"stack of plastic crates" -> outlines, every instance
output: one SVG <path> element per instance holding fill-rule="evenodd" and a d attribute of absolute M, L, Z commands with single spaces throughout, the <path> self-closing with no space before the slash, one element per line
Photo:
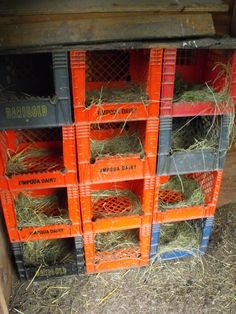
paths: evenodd
<path fill-rule="evenodd" d="M 229 50 L 189 50 L 165 49 L 163 56 L 163 65 L 158 155 L 151 248 L 150 256 L 152 260 L 162 260 L 180 258 L 205 252 L 211 233 L 217 201 L 221 184 L 224 162 L 229 143 L 229 138 L 233 120 L 234 108 L 236 97 L 236 52 Z"/>
<path fill-rule="evenodd" d="M 75 134 L 75 128 L 72 123 L 69 83 L 68 57 L 66 53 L 47 53 L 27 55 L 1 56 L 0 61 L 1 84 L 0 107 L 0 181 L 1 201 L 6 224 L 13 252 L 20 277 L 27 279 L 31 277 L 43 278 L 80 273 L 84 271 L 84 265 L 82 232 L 77 174 Z"/>
<path fill-rule="evenodd" d="M 149 260 L 152 217 L 155 182 L 156 160 L 159 120 L 158 116 L 159 112 L 162 60 L 162 49 L 142 49 L 138 50 L 90 51 L 71 51 L 72 84 L 74 113 L 76 129 L 77 152 L 79 175 L 79 184 L 86 268 L 89 273 L 113 270 L 148 265 Z"/>

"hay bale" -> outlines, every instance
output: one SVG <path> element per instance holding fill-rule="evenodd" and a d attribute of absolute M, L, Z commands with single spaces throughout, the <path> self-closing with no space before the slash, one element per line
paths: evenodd
<path fill-rule="evenodd" d="M 97 158 L 105 156 L 123 155 L 136 154 L 140 154 L 141 157 L 144 157 L 144 150 L 142 142 L 137 133 L 133 133 L 131 134 L 127 132 L 125 132 L 125 134 L 120 135 L 104 140 L 95 140 L 91 139 L 90 142 L 91 155 L 91 159 L 94 160 Z"/>
<path fill-rule="evenodd" d="M 22 243 L 23 247 L 23 259 L 25 264 L 29 266 L 37 266 L 42 264 L 45 265 L 51 265 L 64 263 L 73 261 L 75 252 L 74 252 L 68 239 L 60 239 L 58 240 L 43 240 L 26 242 Z"/>
<path fill-rule="evenodd" d="M 204 204 L 204 192 L 202 188 L 198 183 L 197 181 L 192 178 L 191 178 L 184 175 L 177 176 L 177 175 L 171 177 L 168 182 L 165 183 L 160 186 L 161 191 L 162 190 L 170 190 L 175 192 L 179 192 L 183 194 L 183 199 L 182 201 L 174 202 L 168 203 L 170 202 L 164 202 L 159 196 L 159 210 L 161 211 L 165 211 L 169 209 L 170 208 L 174 208 L 187 207 L 199 205 Z"/>
<path fill-rule="evenodd" d="M 96 218 L 102 218 L 120 216 L 125 216 L 129 215 L 142 214 L 142 209 L 140 199 L 130 190 L 119 189 L 113 190 L 98 190 L 92 192 L 93 212 L 93 216 L 96 220 Z"/>
<path fill-rule="evenodd" d="M 136 247 L 139 243 L 138 230 L 135 229 L 133 230 L 117 231 L 104 233 L 100 233 L 95 235 L 94 244 L 95 242 L 95 248 L 97 252 L 109 252 L 114 250 L 127 249 Z"/>
<path fill-rule="evenodd" d="M 181 222 L 167 223 L 161 225 L 160 234 L 159 251 L 157 252 L 161 253 L 176 250 L 191 250 L 194 248 L 198 248 L 200 243 L 201 231 L 200 224 L 199 226 L 199 221 L 185 221 Z"/>
<path fill-rule="evenodd" d="M 148 105 L 148 96 L 147 96 L 145 88 L 137 84 L 133 83 L 128 83 L 127 86 L 121 89 L 117 88 L 112 88 L 102 87 L 100 90 L 96 90 L 88 91 L 86 95 L 86 107 L 88 107 L 92 104 L 98 105 L 99 106 L 105 103 L 122 103 L 141 102 L 145 105 Z"/>
<path fill-rule="evenodd" d="M 63 200 L 64 204 L 63 205 L 64 208 L 60 208 L 59 194 L 58 196 L 57 193 L 48 196 L 32 197 L 24 193 L 19 193 L 15 200 L 16 216 L 17 216 L 18 228 L 27 227 L 42 226 L 56 224 L 68 224 L 71 222 L 68 218 L 68 213 L 66 207 L 65 200 Z"/>

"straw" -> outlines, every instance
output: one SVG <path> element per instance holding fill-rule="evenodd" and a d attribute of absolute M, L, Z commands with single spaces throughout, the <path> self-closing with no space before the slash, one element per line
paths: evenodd
<path fill-rule="evenodd" d="M 140 199 L 130 190 L 117 189 L 115 190 L 98 190 L 92 192 L 93 212 L 93 216 L 96 220 L 96 218 L 102 218 L 120 216 L 124 216 L 138 214 L 142 214 Z"/>
<path fill-rule="evenodd" d="M 62 204 L 64 208 L 60 208 L 60 204 L 59 195 L 55 194 L 47 196 L 34 197 L 22 192 L 18 194 L 15 200 L 15 205 L 18 224 L 18 228 L 34 226 L 42 226 L 54 224 L 68 224 L 71 222 L 68 218 L 67 212 L 65 204 Z"/>
<path fill-rule="evenodd" d="M 139 154 L 144 157 L 144 151 L 141 139 L 139 137 L 136 133 L 129 134 L 128 132 L 124 132 L 126 133 L 122 135 L 115 136 L 112 138 L 104 140 L 95 140 L 91 139 L 90 141 L 91 153 L 91 158 L 95 160 L 97 157 L 108 156 L 120 155 Z"/>
<path fill-rule="evenodd" d="M 69 262 L 73 260 L 74 254 L 73 250 L 71 250 L 70 244 L 67 239 L 61 239 L 57 240 L 45 240 L 25 242 L 22 244 L 23 248 L 23 258 L 26 265 L 37 266 L 42 264 L 45 265 L 51 265 Z"/>
<path fill-rule="evenodd" d="M 177 176 L 172 176 L 167 183 L 161 185 L 160 189 L 163 190 L 169 190 L 182 193 L 183 195 L 183 200 L 181 201 L 168 203 L 168 202 L 169 201 L 165 202 L 159 196 L 159 208 L 162 212 L 170 208 L 178 208 L 183 207 L 194 206 L 204 204 L 204 193 L 201 186 L 199 185 L 197 181 L 192 178 L 182 175 Z"/>
<path fill-rule="evenodd" d="M 119 88 L 113 88 L 103 87 L 99 90 L 96 90 L 88 91 L 86 97 L 86 107 L 89 107 L 91 104 L 100 105 L 104 103 L 122 103 L 141 102 L 146 105 L 148 104 L 148 97 L 146 93 L 146 90 L 141 86 L 137 84 L 133 83 L 128 83 L 126 84 L 128 85 L 121 89 Z"/>
<path fill-rule="evenodd" d="M 115 250 L 123 249 L 127 249 L 136 247 L 139 243 L 138 238 L 138 231 L 136 230 L 130 230 L 126 231 L 119 231 L 103 233 L 96 234 L 95 237 L 94 244 L 95 242 L 95 248 L 97 252 L 109 252 Z"/>
<path fill-rule="evenodd" d="M 201 230 L 199 224 L 198 226 L 199 221 L 186 221 L 182 222 L 166 223 L 161 225 L 160 234 L 159 253 L 176 250 L 192 250 L 193 248 L 197 249 L 199 247 Z"/>

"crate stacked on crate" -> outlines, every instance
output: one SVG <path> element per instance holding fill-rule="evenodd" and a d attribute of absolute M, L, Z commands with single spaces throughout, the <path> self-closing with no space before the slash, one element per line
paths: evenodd
<path fill-rule="evenodd" d="M 157 170 L 153 216 L 152 237 L 150 257 L 154 260 L 167 260 L 205 253 L 210 236 L 220 188 L 225 158 L 229 143 L 229 139 L 234 117 L 234 105 L 236 98 L 236 52 L 229 50 L 190 50 L 164 49 L 163 58 L 162 89 L 160 111 L 160 121 L 158 155 Z"/>
<path fill-rule="evenodd" d="M 86 268 L 88 273 L 106 271 L 148 265 L 149 260 L 156 163 L 156 155 L 158 135 L 162 58 L 162 49 L 142 49 L 138 50 L 90 51 L 71 51 L 71 63 L 74 117 L 75 117 L 80 196 Z"/>
<path fill-rule="evenodd" d="M 0 180 L 1 200 L 5 221 L 17 267 L 21 278 L 27 279 L 32 277 L 45 278 L 83 272 L 84 264 L 82 235 L 76 157 L 75 128 L 72 122 L 69 83 L 68 57 L 66 51 L 57 53 L 8 56 L 1 56 L 0 61 L 1 84 L 0 103 Z"/>

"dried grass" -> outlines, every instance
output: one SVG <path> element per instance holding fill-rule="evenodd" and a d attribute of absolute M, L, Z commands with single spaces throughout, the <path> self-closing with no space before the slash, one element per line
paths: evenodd
<path fill-rule="evenodd" d="M 60 208 L 59 194 L 55 194 L 47 196 L 36 197 L 32 197 L 25 193 L 19 193 L 15 200 L 16 213 L 17 217 L 18 224 L 18 228 L 36 226 L 42 226 L 54 224 L 68 224 L 71 222 L 68 218 L 68 213 L 66 209 L 64 203 L 64 208 Z"/>
<path fill-rule="evenodd" d="M 162 201 L 162 200 L 159 196 L 159 210 L 161 211 L 165 211 L 170 208 L 176 208 L 194 206 L 204 204 L 204 193 L 201 186 L 199 185 L 197 181 L 191 178 L 184 175 L 175 175 L 177 176 L 172 176 L 167 183 L 161 185 L 160 189 L 163 190 L 169 190 L 182 193 L 184 198 L 182 201 L 174 202 L 170 202 L 170 203 Z"/>
<path fill-rule="evenodd" d="M 114 103 L 141 102 L 146 105 L 148 104 L 148 97 L 144 88 L 137 84 L 133 83 L 129 83 L 126 87 L 121 89 L 117 88 L 113 88 L 103 87 L 99 90 L 96 90 L 88 91 L 86 97 L 86 107 L 88 107 L 92 104 L 98 105 L 98 106 L 103 104 L 106 103 Z"/>
<path fill-rule="evenodd" d="M 129 132 L 125 132 L 124 134 L 112 137 L 112 138 L 104 140 L 95 140 L 91 139 L 90 141 L 91 153 L 91 157 L 94 161 L 97 158 L 105 156 L 123 155 L 136 154 L 140 154 L 141 157 L 144 157 L 144 150 L 142 142 L 137 133 L 134 133 L 130 134 Z"/>
<path fill-rule="evenodd" d="M 96 234 L 95 237 L 94 244 L 95 242 L 95 248 L 97 252 L 109 252 L 114 250 L 125 249 L 133 248 L 139 244 L 138 237 L 138 231 L 136 230 L 129 230 L 127 231 L 118 231 L 103 233 Z"/>
<path fill-rule="evenodd" d="M 68 243 L 67 239 L 61 239 L 57 240 L 43 240 L 26 242 L 22 243 L 23 247 L 23 259 L 26 265 L 33 266 L 37 266 L 42 264 L 45 265 L 53 265 L 58 263 L 60 264 L 68 262 L 73 261 L 74 256 L 74 252 L 71 248 L 70 243 Z"/>

